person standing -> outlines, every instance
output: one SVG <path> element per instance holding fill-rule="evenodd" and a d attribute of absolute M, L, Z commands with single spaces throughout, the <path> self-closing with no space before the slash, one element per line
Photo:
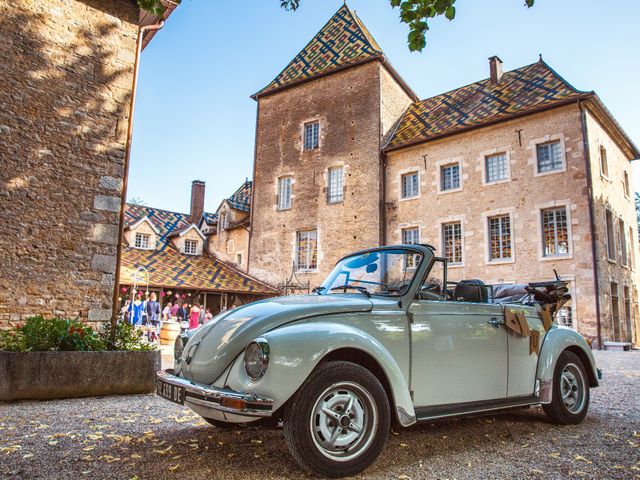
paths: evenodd
<path fill-rule="evenodd" d="M 162 317 L 163 321 L 167 322 L 171 320 L 172 315 L 171 310 L 172 312 L 172 303 L 170 300 L 165 306 L 165 307 L 162 312 Z"/>
<path fill-rule="evenodd" d="M 210 308 L 207 308 L 204 317 L 204 324 L 205 324 L 212 320 L 213 316 L 213 315 Z"/>
<path fill-rule="evenodd" d="M 193 329 L 197 328 L 200 324 L 200 311 L 201 311 L 198 304 L 193 304 L 190 311 L 189 320 L 189 329 Z"/>
<path fill-rule="evenodd" d="M 188 313 L 186 307 L 184 303 L 180 303 L 176 312 L 176 316 L 179 322 L 183 322 L 187 321 L 188 315 Z"/>
<path fill-rule="evenodd" d="M 129 307 L 131 324 L 135 326 L 139 326 L 142 322 L 143 316 L 144 304 L 141 298 L 143 294 L 140 292 L 136 297 Z"/>
<path fill-rule="evenodd" d="M 161 311 L 160 304 L 157 300 L 156 293 L 152 292 L 147 303 L 147 318 L 150 325 L 154 327 L 154 334 L 152 340 L 154 340 L 159 336 L 160 315 Z"/>

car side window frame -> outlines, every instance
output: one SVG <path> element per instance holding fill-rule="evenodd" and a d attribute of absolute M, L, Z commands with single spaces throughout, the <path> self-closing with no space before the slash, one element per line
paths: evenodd
<path fill-rule="evenodd" d="M 415 295 L 415 300 L 418 301 L 445 301 L 443 302 L 452 301 L 448 298 L 447 285 L 448 285 L 447 276 L 448 260 L 443 257 L 434 257 L 431 267 L 425 274 Z M 438 299 L 426 299 L 421 297 L 421 291 L 422 287 L 429 278 L 434 266 L 439 262 L 443 264 L 442 268 L 443 270 L 442 274 L 440 294 Z"/>

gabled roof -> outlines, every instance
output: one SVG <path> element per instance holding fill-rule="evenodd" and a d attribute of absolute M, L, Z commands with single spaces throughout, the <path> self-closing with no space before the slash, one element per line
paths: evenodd
<path fill-rule="evenodd" d="M 267 93 L 271 93 L 285 87 L 293 85 L 320 75 L 324 75 L 340 68 L 361 63 L 376 58 L 382 59 L 383 55 L 382 50 L 364 25 L 353 11 L 344 3 L 318 33 L 272 82 L 252 96 L 254 98 Z"/>
<path fill-rule="evenodd" d="M 251 207 L 252 187 L 252 181 L 246 180 L 241 187 L 236 190 L 233 195 L 226 200 L 228 204 L 231 208 L 245 212 L 249 212 Z"/>
<path fill-rule="evenodd" d="M 145 223 L 149 224 L 156 234 L 160 234 L 159 230 L 156 227 L 150 220 L 146 215 L 143 217 L 131 224 L 127 224 L 125 228 L 128 229 L 132 230 L 137 228 L 137 227 L 143 223 Z"/>
<path fill-rule="evenodd" d="M 163 250 L 170 246 L 170 236 L 177 232 L 181 232 L 192 225 L 189 214 L 175 212 L 139 205 L 127 204 L 125 214 L 125 227 L 130 228 L 145 219 L 155 228 L 158 235 L 158 249 Z"/>
<path fill-rule="evenodd" d="M 202 232 L 197 225 L 192 223 L 186 227 L 181 229 L 172 231 L 173 232 L 169 234 L 169 237 L 178 236 L 183 236 L 191 230 L 194 229 L 204 241 L 206 239 L 205 235 Z"/>
<path fill-rule="evenodd" d="M 240 293 L 268 294 L 273 295 L 277 293 L 276 289 L 205 254 L 201 256 L 185 255 L 173 249 L 160 250 L 143 250 L 131 248 L 125 248 L 122 252 L 119 282 L 126 285 L 132 285 L 136 283 L 136 272 L 139 267 L 145 267 L 149 273 L 150 286 L 155 287 L 191 289 L 205 291 L 216 291 Z"/>
<path fill-rule="evenodd" d="M 204 222 L 208 225 L 214 225 L 218 222 L 218 217 L 217 213 L 212 213 L 205 212 L 202 216 L 201 220 L 198 227 L 202 227 L 202 223 Z"/>
<path fill-rule="evenodd" d="M 487 79 L 411 104 L 399 120 L 396 130 L 383 150 L 388 151 L 424 142 L 462 131 L 510 119 L 519 115 L 542 110 L 591 96 L 592 92 L 579 91 L 567 82 L 544 62 L 540 61 L 505 73 L 497 84 Z"/>

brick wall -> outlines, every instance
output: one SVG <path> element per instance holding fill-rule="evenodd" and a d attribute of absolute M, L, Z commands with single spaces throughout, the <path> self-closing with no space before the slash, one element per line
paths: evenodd
<path fill-rule="evenodd" d="M 479 278 L 488 283 L 537 281 L 552 279 L 554 268 L 571 283 L 574 317 L 581 332 L 596 337 L 596 325 L 592 255 L 583 142 L 579 109 L 575 104 L 565 107 L 453 136 L 389 154 L 387 174 L 387 234 L 389 243 L 400 243 L 402 228 L 416 226 L 420 228 L 421 241 L 432 244 L 442 254 L 441 223 L 460 219 L 463 229 L 464 265 L 449 267 L 450 280 Z M 540 209 L 555 205 L 566 205 L 570 216 L 570 254 L 564 258 L 543 258 Z M 487 217 L 496 214 L 511 214 L 514 260 L 505 262 L 488 262 Z M 536 177 L 536 143 L 558 138 L 564 146 L 565 171 Z M 484 155 L 501 152 L 509 154 L 510 181 L 484 185 Z M 458 192 L 438 193 L 439 165 L 460 160 L 462 167 L 462 188 Z M 400 200 L 400 175 L 409 171 L 418 171 L 420 175 L 420 196 L 411 200 Z"/>
<path fill-rule="evenodd" d="M 35 314 L 78 317 L 94 321 L 106 320 L 110 317 L 118 232 L 118 216 L 125 150 L 128 104 L 130 97 L 138 13 L 133 1 L 123 0 L 13 0 L 0 2 L 0 85 L 0 209 L 2 216 L 0 227 L 0 325 Z"/>

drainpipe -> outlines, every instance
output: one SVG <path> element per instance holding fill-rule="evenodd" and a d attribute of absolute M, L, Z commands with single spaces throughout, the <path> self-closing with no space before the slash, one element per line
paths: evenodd
<path fill-rule="evenodd" d="M 593 263 L 596 313 L 597 327 L 597 334 L 598 350 L 602 349 L 600 301 L 600 294 L 597 255 L 595 232 L 595 219 L 593 197 L 593 182 L 591 172 L 591 166 L 589 150 L 588 135 L 586 124 L 586 114 L 580 100 L 577 101 L 581 116 L 581 124 L 582 130 L 584 155 L 588 186 L 588 202 L 590 223 L 591 245 L 591 250 Z"/>
<path fill-rule="evenodd" d="M 136 44 L 136 51 L 133 74 L 132 84 L 131 99 L 129 109 L 126 149 L 124 164 L 123 180 L 121 191 L 121 205 L 119 215 L 119 227 L 114 284 L 111 326 L 113 333 L 117 320 L 118 302 L 120 267 L 123 244 L 124 221 L 126 206 L 126 199 L 130 159 L 133 128 L 133 124 L 139 69 L 140 56 L 142 49 L 142 44 L 144 37 L 147 32 L 160 30 L 165 24 L 163 19 L 159 23 L 140 27 L 138 33 Z"/>

